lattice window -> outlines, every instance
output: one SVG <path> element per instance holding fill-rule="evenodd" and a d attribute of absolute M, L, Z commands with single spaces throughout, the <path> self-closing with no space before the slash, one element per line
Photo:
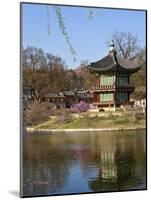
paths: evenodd
<path fill-rule="evenodd" d="M 100 77 L 100 84 L 103 85 L 112 85 L 114 82 L 114 76 L 104 76 L 106 75 Z"/>
<path fill-rule="evenodd" d="M 101 93 L 100 96 L 100 101 L 113 101 L 113 93 Z"/>

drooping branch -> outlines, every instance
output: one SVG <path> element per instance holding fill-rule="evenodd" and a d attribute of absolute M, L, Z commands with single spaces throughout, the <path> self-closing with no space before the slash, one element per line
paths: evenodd
<path fill-rule="evenodd" d="M 47 18 L 47 26 L 48 36 L 50 33 L 50 17 L 49 10 L 49 6 L 46 6 L 46 10 Z"/>
<path fill-rule="evenodd" d="M 90 8 L 88 10 L 88 20 L 92 20 L 94 16 L 93 10 Z"/>
<path fill-rule="evenodd" d="M 67 43 L 70 50 L 73 56 L 73 60 L 76 61 L 76 58 L 77 54 L 75 50 L 70 41 L 68 33 L 67 33 L 63 18 L 61 11 L 61 9 L 57 6 L 55 6 L 54 9 L 55 9 L 58 22 L 59 27 L 61 31 L 64 36 L 66 43 Z"/>

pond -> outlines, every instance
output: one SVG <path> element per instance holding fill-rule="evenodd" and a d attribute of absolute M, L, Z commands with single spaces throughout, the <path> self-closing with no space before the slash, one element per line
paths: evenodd
<path fill-rule="evenodd" d="M 144 130 L 136 130 L 138 131 L 100 132 L 58 133 L 24 133 L 23 141 L 23 196 L 35 196 L 48 195 L 82 193 L 100 192 L 119 191 L 146 189 L 146 134 Z"/>

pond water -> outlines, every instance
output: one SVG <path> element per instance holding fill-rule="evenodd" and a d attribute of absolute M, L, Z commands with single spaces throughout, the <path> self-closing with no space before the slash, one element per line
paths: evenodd
<path fill-rule="evenodd" d="M 23 196 L 32 196 L 47 195 L 64 194 L 79 193 L 119 191 L 124 190 L 146 189 L 146 144 L 145 131 L 139 130 L 135 131 L 109 132 L 98 133 L 94 132 L 84 133 L 85 132 L 77 133 L 24 133 L 23 154 Z"/>

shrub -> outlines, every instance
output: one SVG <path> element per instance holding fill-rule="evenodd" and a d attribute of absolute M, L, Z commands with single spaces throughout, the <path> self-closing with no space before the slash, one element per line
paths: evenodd
<path fill-rule="evenodd" d="M 119 117 L 121 116 L 114 118 L 114 123 L 118 124 L 122 124 L 120 125 L 125 124 L 129 123 L 129 118 L 127 116 Z"/>
<path fill-rule="evenodd" d="M 101 109 L 100 107 L 99 112 L 105 112 L 105 111 L 102 107 Z"/>
<path fill-rule="evenodd" d="M 65 109 L 61 108 L 63 109 L 55 110 L 54 111 L 52 114 L 55 116 L 61 116 L 63 114 L 61 113 L 71 114 L 75 112 L 71 109 Z"/>
<path fill-rule="evenodd" d="M 86 112 L 90 107 L 91 106 L 87 103 L 83 101 L 81 101 L 78 103 L 73 105 L 72 109 L 76 112 Z"/>
<path fill-rule="evenodd" d="M 72 118 L 70 114 L 71 113 L 65 110 L 61 112 L 57 117 L 57 122 L 60 123 L 70 122 Z"/>
<path fill-rule="evenodd" d="M 41 102 L 43 103 L 32 103 L 30 104 L 28 109 L 24 111 L 24 124 L 29 125 L 33 125 L 43 122 L 48 119 L 49 119 L 50 115 L 52 114 L 53 110 L 50 104 L 46 102 Z"/>
<path fill-rule="evenodd" d="M 144 113 L 140 112 L 135 112 L 134 111 L 133 116 L 135 120 L 139 120 L 144 118 Z"/>
<path fill-rule="evenodd" d="M 118 107 L 120 108 L 116 108 L 116 111 L 123 112 L 124 110 L 124 108 L 122 107 Z"/>

